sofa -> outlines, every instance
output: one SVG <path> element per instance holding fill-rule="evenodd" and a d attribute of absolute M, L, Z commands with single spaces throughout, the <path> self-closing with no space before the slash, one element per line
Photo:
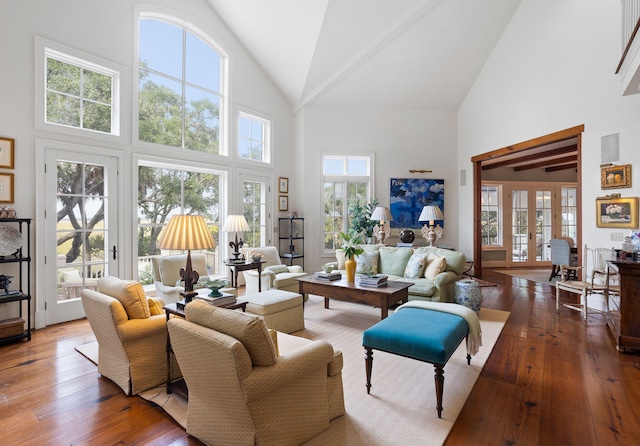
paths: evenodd
<path fill-rule="evenodd" d="M 172 318 L 167 323 L 172 345 L 189 391 L 186 427 L 187 433 L 210 445 L 299 445 L 311 439 L 327 428 L 331 419 L 341 416 L 345 413 L 342 380 L 342 354 L 325 341 L 314 341 L 268 330 L 262 318 L 218 307 L 196 300 L 185 306 L 186 318 Z"/>
<path fill-rule="evenodd" d="M 85 289 L 81 291 L 81 300 L 88 320 L 98 343 L 98 372 L 118 385 L 128 395 L 134 395 L 167 381 L 167 359 L 166 350 L 167 338 L 166 317 L 162 309 L 164 302 L 159 299 L 147 298 L 140 283 L 108 276 L 97 280 L 97 290 Z"/>
<path fill-rule="evenodd" d="M 356 275 L 369 274 L 383 274 L 388 276 L 388 280 L 407 282 L 412 284 L 408 291 L 410 300 L 419 300 L 441 302 L 453 302 L 454 286 L 455 282 L 460 279 L 466 265 L 466 258 L 463 253 L 451 250 L 434 247 L 420 247 L 416 248 L 402 247 L 391 247 L 380 245 L 360 245 L 364 250 L 363 254 L 356 256 L 357 268 Z M 326 269 L 334 268 L 344 274 L 344 251 L 336 250 L 337 261 L 325 265 Z"/>

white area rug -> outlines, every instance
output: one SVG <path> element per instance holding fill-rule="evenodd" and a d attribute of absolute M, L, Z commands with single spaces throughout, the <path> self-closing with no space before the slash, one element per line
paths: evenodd
<path fill-rule="evenodd" d="M 536 282 L 541 283 L 547 284 L 555 287 L 555 283 L 559 277 L 554 277 L 554 279 L 550 281 L 548 280 L 551 273 L 551 268 L 537 269 L 493 269 L 497 273 L 517 277 Z"/>
<path fill-rule="evenodd" d="M 362 332 L 380 320 L 380 309 L 367 306 L 331 300 L 329 309 L 323 308 L 323 299 L 317 296 L 311 296 L 305 307 L 305 329 L 294 334 L 307 338 L 328 340 L 336 349 L 342 350 L 344 358 L 343 379 L 346 415 L 333 420 L 328 429 L 305 445 L 310 446 L 330 445 L 440 445 L 444 442 L 480 373 L 508 317 L 508 312 L 486 309 L 482 309 L 479 316 L 481 321 L 483 344 L 478 355 L 472 357 L 471 366 L 467 365 L 464 341 L 444 367 L 445 375 L 442 419 L 437 418 L 433 365 L 374 350 L 371 394 L 367 395 Z M 141 393 L 141 397 L 157 404 L 182 426 L 186 426 L 186 402 L 176 395 L 167 395 L 164 386 Z"/>

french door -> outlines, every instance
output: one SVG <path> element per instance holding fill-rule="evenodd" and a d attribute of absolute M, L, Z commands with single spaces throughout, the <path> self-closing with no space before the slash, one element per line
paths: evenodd
<path fill-rule="evenodd" d="M 46 170 L 44 184 L 44 245 L 45 255 L 44 278 L 45 286 L 40 288 L 45 294 L 46 307 L 45 314 L 46 325 L 54 324 L 85 317 L 80 298 L 81 289 L 95 289 L 98 278 L 109 275 L 118 276 L 117 263 L 118 254 L 117 239 L 117 159 L 113 157 L 48 148 L 45 151 Z"/>
<path fill-rule="evenodd" d="M 555 187 L 535 186 L 526 187 L 516 186 L 509 193 L 511 206 L 510 221 L 510 230 L 511 250 L 507 257 L 507 266 L 550 266 L 550 251 L 549 242 L 552 237 L 554 225 L 555 193 Z"/>

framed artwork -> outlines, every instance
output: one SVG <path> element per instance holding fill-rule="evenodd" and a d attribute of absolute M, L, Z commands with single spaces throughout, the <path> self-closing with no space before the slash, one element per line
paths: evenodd
<path fill-rule="evenodd" d="M 601 168 L 601 189 L 631 188 L 631 164 L 625 164 L 627 165 L 613 166 L 609 166 Z"/>
<path fill-rule="evenodd" d="M 284 177 L 279 177 L 279 181 L 278 192 L 281 193 L 288 193 L 288 178 Z"/>
<path fill-rule="evenodd" d="M 280 195 L 279 198 L 279 211 L 288 211 L 288 196 L 282 195 Z"/>
<path fill-rule="evenodd" d="M 596 199 L 596 211 L 597 227 L 606 228 L 626 228 L 631 229 L 638 228 L 638 197 L 622 198 L 601 197 Z"/>
<path fill-rule="evenodd" d="M 0 168 L 14 169 L 14 149 L 15 143 L 14 139 L 0 137 Z"/>
<path fill-rule="evenodd" d="M 445 213 L 444 200 L 444 179 L 419 179 L 415 178 L 407 179 L 390 178 L 390 209 L 393 219 L 390 223 L 392 235 L 396 235 L 404 229 L 421 229 L 424 223 L 417 221 L 424 206 L 429 205 L 438 205 L 444 214 Z M 444 221 L 437 221 L 436 224 L 444 228 Z"/>
<path fill-rule="evenodd" d="M 0 173 L 0 203 L 14 203 L 14 173 Z"/>

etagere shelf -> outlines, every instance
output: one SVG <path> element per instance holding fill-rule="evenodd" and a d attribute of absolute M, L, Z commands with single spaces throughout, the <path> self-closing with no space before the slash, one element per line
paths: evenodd
<path fill-rule="evenodd" d="M 279 218 L 279 250 L 280 256 L 284 263 L 290 266 L 296 264 L 300 264 L 304 270 L 304 218 L 296 217 L 290 218 Z"/>

